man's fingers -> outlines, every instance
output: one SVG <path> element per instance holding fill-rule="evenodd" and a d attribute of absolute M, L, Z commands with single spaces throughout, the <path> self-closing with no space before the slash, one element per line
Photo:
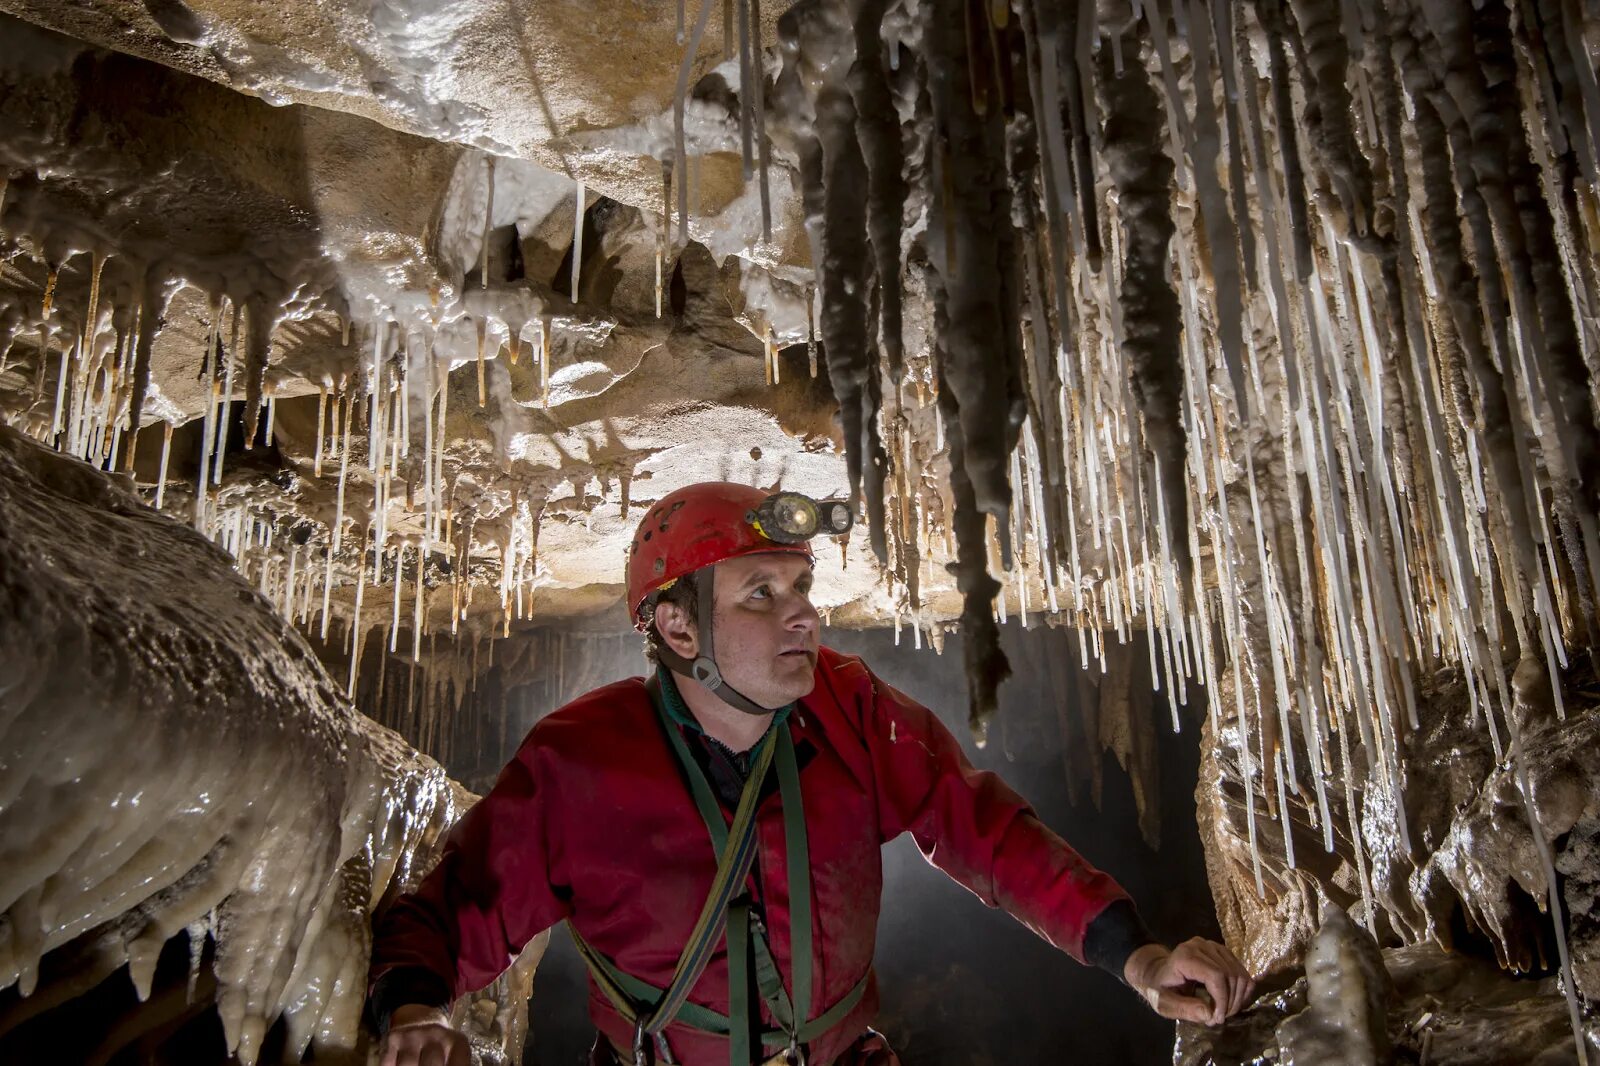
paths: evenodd
<path fill-rule="evenodd" d="M 1183 979 L 1204 985 L 1211 1002 L 1206 1024 L 1219 1025 L 1233 1012 L 1232 1005 L 1238 993 L 1232 984 L 1233 969 L 1222 956 L 1219 947 L 1203 940 L 1196 939 L 1182 946 L 1174 956 L 1174 970 Z"/>
<path fill-rule="evenodd" d="M 1210 1024 L 1219 1026 L 1228 1016 L 1232 992 L 1226 972 L 1219 968 L 1214 968 L 1201 979 L 1212 1002 Z"/>
<path fill-rule="evenodd" d="M 446 1047 L 442 1041 L 431 1041 L 423 1045 L 418 1056 L 418 1066 L 448 1066 L 446 1055 Z"/>
<path fill-rule="evenodd" d="M 379 1066 L 398 1066 L 398 1052 L 395 1039 L 391 1036 L 386 1035 L 383 1042 Z"/>
<path fill-rule="evenodd" d="M 452 1038 L 450 1052 L 447 1066 L 470 1066 L 471 1060 L 467 1039 L 457 1035 Z"/>
<path fill-rule="evenodd" d="M 1244 1004 L 1248 978 L 1242 967 L 1224 946 L 1210 942 L 1204 942 L 1196 947 L 1217 969 L 1224 982 L 1225 991 L 1218 1001 L 1223 1018 L 1228 1017 L 1238 1012 Z"/>
<path fill-rule="evenodd" d="M 1167 989 L 1159 991 L 1155 1006 L 1158 1014 L 1165 1018 L 1187 1021 L 1203 1025 L 1211 1024 L 1212 1006 L 1198 996 Z"/>
<path fill-rule="evenodd" d="M 1226 990 L 1218 999 L 1220 1013 L 1218 1021 L 1237 1013 L 1245 1006 L 1254 987 L 1254 981 L 1235 956 L 1223 945 L 1214 942 L 1196 939 L 1187 946 L 1193 953 L 1183 968 L 1187 977 L 1211 985 L 1211 981 L 1201 972 L 1203 967 L 1213 968 L 1224 979 Z"/>
<path fill-rule="evenodd" d="M 1235 956 L 1225 946 L 1218 944 L 1209 944 L 1210 954 L 1216 957 L 1229 977 L 1230 997 L 1227 1012 L 1230 1016 L 1237 1013 L 1247 1005 L 1254 988 L 1253 978 Z"/>
<path fill-rule="evenodd" d="M 1237 997 L 1231 1013 L 1237 1013 L 1248 1005 L 1254 989 L 1254 980 L 1246 973 L 1236 979 L 1238 991 Z"/>

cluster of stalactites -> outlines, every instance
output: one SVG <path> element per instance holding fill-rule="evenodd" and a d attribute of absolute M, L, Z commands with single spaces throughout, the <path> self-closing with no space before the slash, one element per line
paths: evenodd
<path fill-rule="evenodd" d="M 1536 0 L 1469 5 L 1428 0 L 1144 2 L 1114 18 L 1096 5 L 897 3 L 810 0 L 785 15 L 778 103 L 802 129 L 797 156 L 817 250 L 828 365 L 842 408 L 853 485 L 863 484 L 878 550 L 885 548 L 884 488 L 919 480 L 912 449 L 897 446 L 904 363 L 895 331 L 900 288 L 915 277 L 932 297 L 937 407 L 947 461 L 974 719 L 989 711 L 1004 663 L 995 643 L 985 515 L 1000 536 L 1032 535 L 1037 578 L 1069 624 L 1145 635 L 1157 680 L 1181 701 L 1190 683 L 1206 684 L 1215 721 L 1233 723 L 1254 848 L 1258 806 L 1274 821 L 1300 810 L 1317 845 L 1334 848 L 1334 816 L 1353 818 L 1358 792 L 1379 788 L 1404 810 L 1403 738 L 1418 726 L 1418 672 L 1459 667 L 1497 754 L 1515 736 L 1504 662 L 1535 661 L 1557 678 L 1570 644 L 1595 645 L 1600 553 L 1595 396 L 1600 102 L 1590 27 L 1574 6 Z M 1353 855 L 1371 915 L 1366 861 Z"/>
<path fill-rule="evenodd" d="M 462 379 L 475 375 L 478 407 L 489 403 L 489 366 L 529 359 L 537 371 L 535 400 L 548 404 L 553 315 L 539 314 L 519 329 L 487 316 L 470 325 L 476 332 L 475 359 L 454 360 L 428 328 L 407 328 L 387 318 L 362 327 L 342 318 L 342 346 L 349 356 L 346 372 L 326 375 L 317 384 L 316 439 L 304 443 L 302 476 L 329 486 L 330 506 L 301 517 L 265 498 L 253 477 L 224 479 L 225 463 L 237 419 L 245 448 L 279 443 L 276 416 L 282 376 L 268 377 L 281 309 L 214 295 L 207 300 L 205 341 L 194 357 L 204 397 L 193 477 L 185 485 L 169 479 L 175 432 L 185 416 L 168 402 L 151 412 L 151 354 L 181 280 L 160 269 L 140 269 L 117 281 L 124 303 L 101 295 L 110 253 L 94 253 L 51 263 L 33 327 L 10 337 L 0 369 L 20 370 L 32 348 L 32 393 L 15 417 L 18 427 L 44 443 L 112 472 L 133 472 L 141 440 L 160 449 L 147 490 L 154 506 L 180 515 L 233 557 L 239 570 L 289 618 L 325 643 L 336 621 L 348 656 L 347 691 L 358 691 L 364 634 L 381 627 L 388 651 L 421 662 L 424 644 L 443 627 L 455 638 L 467 624 L 477 584 L 493 583 L 499 608 L 481 607 L 477 615 L 494 614 L 502 633 L 532 614 L 540 501 L 511 488 L 510 506 L 481 522 L 474 502 L 456 495 L 461 468 L 447 454 L 444 428 L 449 415 L 451 367 L 462 360 Z M 63 272 L 85 291 L 62 300 Z M 369 592 L 379 593 L 381 613 L 366 602 Z M 471 382 L 461 379 L 459 391 L 471 395 Z"/>

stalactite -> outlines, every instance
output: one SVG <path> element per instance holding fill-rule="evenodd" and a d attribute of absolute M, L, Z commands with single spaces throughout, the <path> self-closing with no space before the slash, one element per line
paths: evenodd
<path fill-rule="evenodd" d="M 1245 385 L 1242 325 L 1243 299 L 1236 226 L 1217 169 L 1222 134 L 1212 93 L 1212 54 L 1207 22 L 1202 19 L 1191 27 L 1189 42 L 1196 84 L 1205 88 L 1195 93 L 1195 111 L 1186 142 L 1205 238 L 1203 243 L 1197 242 L 1197 249 L 1209 274 L 1216 303 L 1216 337 L 1241 416 L 1248 418 L 1250 396 Z M 1155 0 L 1157 10 L 1150 25 L 1161 35 L 1165 36 L 1164 15 L 1160 14 L 1161 0 Z M 1181 98 L 1169 96 L 1168 107 L 1179 113 L 1185 107 Z M 1177 7 L 1184 0 L 1170 0 Z"/>
<path fill-rule="evenodd" d="M 1019 288 L 1016 277 L 1005 162 L 1003 117 L 998 108 L 978 111 L 966 71 L 981 58 L 968 52 L 988 49 L 987 39 L 968 41 L 957 4 L 929 9 L 927 75 L 933 114 L 944 136 L 935 147 L 934 174 L 937 188 L 928 229 L 930 260 L 942 274 L 947 303 L 939 369 L 942 397 L 947 390 L 958 396 L 963 464 L 978 510 L 995 517 L 1003 531 L 1008 529 L 1011 494 L 1007 479 L 1009 452 L 1018 440 L 1025 412 L 1021 381 Z M 1009 562 L 1009 534 L 1004 532 L 1003 555 Z"/>
<path fill-rule="evenodd" d="M 163 442 L 159 465 L 157 486 L 154 505 L 159 511 L 163 506 L 164 502 L 167 473 L 174 427 L 170 421 L 163 421 Z"/>
<path fill-rule="evenodd" d="M 1006 656 L 999 646 L 999 634 L 992 607 L 1001 585 L 988 573 L 985 519 L 968 476 L 959 399 L 956 390 L 947 387 L 939 391 L 938 404 L 946 425 L 946 440 L 951 462 L 950 485 L 954 502 L 953 524 L 956 536 L 956 559 L 949 565 L 964 600 L 960 623 L 963 634 L 963 656 L 968 688 L 968 721 L 975 738 L 982 745 L 987 734 L 987 722 L 996 709 L 999 687 L 1012 671 Z M 947 357 L 941 339 L 947 335 L 949 306 L 938 280 L 931 278 L 929 285 L 934 307 L 936 335 L 934 355 L 943 377 Z"/>
<path fill-rule="evenodd" d="M 1161 106 L 1141 64 L 1130 64 L 1119 77 L 1112 68 L 1110 56 L 1102 51 L 1099 73 L 1105 116 L 1104 151 L 1111 178 L 1119 193 L 1119 213 L 1125 235 L 1121 290 L 1118 297 L 1123 317 L 1123 351 L 1134 393 L 1144 417 L 1144 431 L 1166 510 L 1157 518 L 1170 532 L 1187 529 L 1186 487 L 1182 473 L 1185 462 L 1185 433 L 1181 417 L 1182 381 L 1179 360 L 1179 302 L 1167 275 L 1168 245 L 1175 231 L 1170 208 L 1170 186 L 1175 167 L 1160 147 L 1165 125 Z M 1170 545 L 1180 586 L 1186 584 L 1190 565 L 1185 541 L 1174 537 Z"/>
<path fill-rule="evenodd" d="M 690 86 L 689 80 L 714 0 L 702 0 L 700 12 L 685 48 L 675 91 L 674 128 L 675 133 L 673 163 L 677 169 L 678 197 L 679 245 L 688 243 L 688 193 L 689 159 L 686 149 L 684 127 L 686 101 Z M 683 38 L 681 16 L 679 38 Z"/>
<path fill-rule="evenodd" d="M 245 448 L 250 450 L 257 434 L 259 414 L 264 394 L 274 320 L 264 301 L 258 298 L 245 304 L 248 313 L 245 358 L 246 389 L 245 402 Z M 266 442 L 269 447 L 273 444 L 269 417 L 269 424 Z"/>
<path fill-rule="evenodd" d="M 493 229 L 496 156 L 485 155 L 485 198 L 484 219 L 481 235 L 479 253 L 479 287 L 485 290 L 488 286 L 490 241 Z"/>
<path fill-rule="evenodd" d="M 908 193 L 902 172 L 904 162 L 899 121 L 891 97 L 883 45 L 879 32 L 888 0 L 866 0 L 853 12 L 854 59 L 847 78 L 857 123 L 857 133 L 868 176 L 867 218 L 879 297 L 880 337 L 888 361 L 890 385 L 899 385 L 903 361 L 901 301 L 901 213 Z"/>
<path fill-rule="evenodd" d="M 754 125 L 752 84 L 754 80 L 754 65 L 752 52 L 750 0 L 734 0 L 737 11 L 738 30 L 739 86 L 739 120 L 742 175 L 744 181 L 748 182 L 754 174 Z"/>
<path fill-rule="evenodd" d="M 1311 269 L 1310 233 L 1303 167 L 1299 149 L 1299 125 L 1294 113 L 1291 95 L 1292 83 L 1285 46 L 1288 32 L 1284 5 L 1288 0 L 1263 0 L 1257 7 L 1267 42 L 1270 64 L 1269 85 L 1275 129 L 1281 141 L 1282 180 L 1285 188 L 1289 222 L 1288 231 L 1293 243 L 1295 278 L 1304 282 Z"/>
<path fill-rule="evenodd" d="M 155 338 L 164 324 L 164 318 L 173 290 L 172 282 L 160 271 L 152 268 L 146 271 L 141 283 L 139 326 L 134 358 L 128 420 L 135 439 L 142 420 L 144 403 L 151 381 L 151 352 Z M 125 453 L 124 471 L 132 471 L 136 451 L 131 445 Z"/>
<path fill-rule="evenodd" d="M 233 396 L 235 367 L 237 362 L 240 326 L 240 305 L 231 299 L 231 321 L 230 338 L 226 352 L 226 360 L 213 454 L 212 484 L 220 486 L 221 482 Z"/>
<path fill-rule="evenodd" d="M 868 345 L 868 288 L 871 283 L 867 206 L 857 190 L 868 185 L 867 168 L 855 128 L 856 110 L 842 72 L 837 71 L 820 85 L 815 103 L 817 139 L 820 145 L 820 250 L 821 332 L 831 384 L 839 401 L 846 442 L 846 463 L 852 499 L 864 497 L 872 546 L 880 562 L 888 561 L 883 488 L 886 462 L 878 432 L 875 358 Z M 815 34 L 824 48 L 849 49 L 853 34 L 844 12 L 832 6 L 816 6 L 805 13 L 812 23 L 804 32 Z M 797 41 L 803 30 L 786 16 L 779 32 Z"/>
<path fill-rule="evenodd" d="M 581 272 L 584 253 L 584 227 L 586 207 L 585 183 L 581 179 L 576 182 L 575 197 L 575 215 L 573 232 L 572 259 L 570 282 L 570 300 L 575 304 L 579 301 Z"/>
<path fill-rule="evenodd" d="M 757 165 L 758 195 L 761 207 L 762 241 L 772 243 L 772 211 L 770 181 L 771 149 L 766 126 L 765 71 L 765 49 L 761 37 L 763 27 L 760 0 L 750 0 L 754 42 L 750 81 L 741 87 L 741 94 L 749 94 L 752 99 Z"/>
<path fill-rule="evenodd" d="M 1306 87 L 1309 98 L 1306 119 L 1310 140 L 1331 191 L 1343 208 L 1339 221 L 1348 233 L 1363 236 L 1371 232 L 1373 222 L 1372 177 L 1369 162 L 1358 146 L 1351 123 L 1353 108 L 1347 85 L 1350 53 L 1343 26 L 1341 5 L 1335 0 L 1289 0 L 1311 78 Z"/>

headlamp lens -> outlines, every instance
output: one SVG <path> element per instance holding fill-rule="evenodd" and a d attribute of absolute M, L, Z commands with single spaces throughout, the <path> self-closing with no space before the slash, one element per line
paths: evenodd
<path fill-rule="evenodd" d="M 771 511 L 773 526 L 787 536 L 800 540 L 808 539 L 815 534 L 818 524 L 817 508 L 814 502 L 799 494 L 787 493 L 773 496 Z"/>
<path fill-rule="evenodd" d="M 853 515 L 849 504 L 841 500 L 822 501 L 818 506 L 821 530 L 831 535 L 843 535 L 849 532 L 853 523 Z"/>

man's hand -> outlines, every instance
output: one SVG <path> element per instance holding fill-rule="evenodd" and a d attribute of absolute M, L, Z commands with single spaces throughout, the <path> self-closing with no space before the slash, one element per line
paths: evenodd
<path fill-rule="evenodd" d="M 448 1015 L 441 1009 L 414 1004 L 398 1007 L 391 1016 L 389 1030 L 385 1038 L 380 1059 L 380 1066 L 469 1066 L 470 1058 L 468 1042 L 464 1036 L 450 1027 Z"/>
<path fill-rule="evenodd" d="M 1145 945 L 1130 954 L 1124 968 L 1124 978 L 1162 1017 L 1216 1026 L 1243 1008 L 1253 991 L 1254 981 L 1227 946 L 1199 938 L 1193 938 L 1171 950 L 1156 944 Z"/>

